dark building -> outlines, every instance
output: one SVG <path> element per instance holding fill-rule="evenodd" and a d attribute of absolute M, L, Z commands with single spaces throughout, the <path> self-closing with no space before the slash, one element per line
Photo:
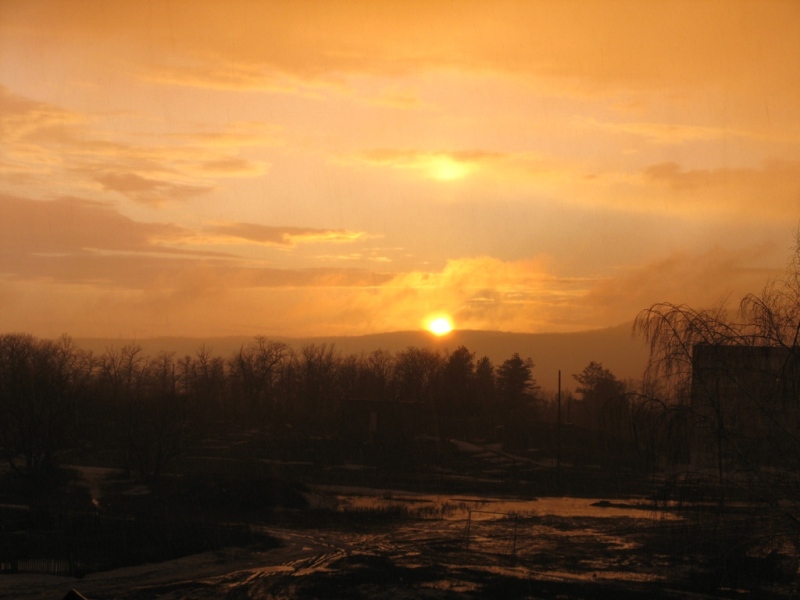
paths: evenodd
<path fill-rule="evenodd" d="M 691 409 L 695 430 L 693 456 L 701 461 L 716 457 L 741 465 L 755 462 L 777 465 L 798 464 L 798 404 L 800 389 L 800 348 L 707 344 L 697 344 L 692 349 Z"/>

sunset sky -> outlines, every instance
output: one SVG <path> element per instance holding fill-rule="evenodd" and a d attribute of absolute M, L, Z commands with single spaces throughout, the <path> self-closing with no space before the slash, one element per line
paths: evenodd
<path fill-rule="evenodd" d="M 800 2 L 485 1 L 309 2 L 0 0 L 0 332 L 85 336 L 350 335 L 416 329 L 435 316 L 450 315 L 456 328 L 533 332 L 579 331 L 631 322 L 640 310 L 659 300 L 701 306 L 758 289 L 786 266 L 800 218 Z"/>

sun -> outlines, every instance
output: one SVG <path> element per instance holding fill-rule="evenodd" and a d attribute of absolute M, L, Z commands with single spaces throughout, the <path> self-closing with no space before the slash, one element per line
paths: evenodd
<path fill-rule="evenodd" d="M 451 332 L 453 328 L 453 324 L 449 317 L 437 317 L 430 320 L 428 324 L 428 330 L 436 336 L 443 336 Z"/>
<path fill-rule="evenodd" d="M 429 162 L 428 167 L 430 175 L 433 179 L 444 181 L 451 181 L 463 178 L 470 174 L 472 169 L 469 164 L 464 162 L 455 160 L 448 156 L 434 156 Z"/>

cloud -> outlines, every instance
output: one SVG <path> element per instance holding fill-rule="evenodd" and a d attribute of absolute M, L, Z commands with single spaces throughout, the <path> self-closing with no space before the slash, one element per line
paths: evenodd
<path fill-rule="evenodd" d="M 138 203 L 158 206 L 163 204 L 168 200 L 185 200 L 211 191 L 214 187 L 193 185 L 179 184 L 148 178 L 132 173 L 110 173 L 96 176 L 95 180 L 101 184 L 104 189 L 115 191 Z"/>
<path fill-rule="evenodd" d="M 399 149 L 380 148 L 365 151 L 342 159 L 345 164 L 364 164 L 423 173 L 426 178 L 441 181 L 449 181 L 462 179 L 474 173 L 488 164 L 500 162 L 507 158 L 505 154 L 493 152 L 476 150 L 446 151 L 426 151 Z"/>
<path fill-rule="evenodd" d="M 44 279 L 74 283 L 78 285 L 100 281 L 107 285 L 144 285 L 148 276 L 164 266 L 187 260 L 231 259 L 233 255 L 212 251 L 183 249 L 182 244 L 195 236 L 193 231 L 171 224 L 138 222 L 122 215 L 107 204 L 73 198 L 64 198 L 52 201 L 36 201 L 0 194 L 0 276 L 29 281 Z"/>
<path fill-rule="evenodd" d="M 203 239 L 213 239 L 215 243 L 239 243 L 243 242 L 266 245 L 291 247 L 302 243 L 351 242 L 365 239 L 369 237 L 366 233 L 349 231 L 338 229 L 322 229 L 291 227 L 278 227 L 247 223 L 226 223 L 207 228 Z M 209 233 L 212 237 L 208 238 Z"/>
<path fill-rule="evenodd" d="M 288 94 L 308 98 L 320 97 L 323 87 L 328 90 L 342 88 L 341 83 L 334 80 L 318 81 L 300 75 L 289 73 L 274 66 L 258 64 L 247 65 L 235 60 L 218 59 L 209 61 L 205 56 L 202 63 L 185 64 L 178 66 L 166 64 L 139 69 L 139 77 L 145 81 L 156 84 L 204 88 L 221 91 L 257 91 Z"/>
<path fill-rule="evenodd" d="M 796 175 L 800 170 L 800 161 L 785 161 L 774 160 L 765 162 L 759 167 L 725 167 L 709 169 L 686 169 L 674 162 L 653 163 L 642 171 L 644 182 L 667 188 L 672 203 L 689 208 L 693 211 L 723 211 L 736 214 L 743 212 L 776 216 L 784 218 L 788 215 L 796 216 L 800 205 L 800 181 Z"/>
<path fill-rule="evenodd" d="M 800 169 L 800 161 L 767 161 L 759 168 L 684 169 L 678 164 L 674 162 L 667 162 L 651 165 L 645 169 L 643 174 L 648 180 L 668 185 L 678 191 L 691 190 L 703 187 L 726 185 L 744 185 L 750 188 L 754 185 L 761 187 L 766 181 L 773 180 L 783 181 L 789 178 L 797 182 L 797 174 Z"/>
<path fill-rule="evenodd" d="M 255 162 L 235 157 L 226 157 L 221 159 L 207 161 L 199 165 L 202 172 L 214 177 L 236 177 L 255 176 L 263 174 L 268 169 L 268 164 L 263 162 Z"/>
<path fill-rule="evenodd" d="M 465 258 L 448 261 L 441 271 L 400 273 L 376 288 L 342 290 L 337 302 L 313 305 L 317 298 L 299 299 L 298 309 L 327 331 L 365 333 L 377 331 L 421 328 L 426 318 L 433 314 L 449 314 L 457 328 L 516 331 L 577 331 L 631 322 L 640 311 L 658 302 L 687 303 L 697 307 L 712 306 L 729 295 L 735 304 L 746 293 L 760 291 L 770 278 L 781 274 L 770 266 L 781 251 L 773 243 L 736 250 L 715 247 L 698 253 L 675 253 L 657 260 L 594 277 L 571 277 L 558 272 L 548 257 L 519 261 L 504 261 L 488 257 Z"/>
<path fill-rule="evenodd" d="M 381 91 L 381 93 L 370 100 L 370 103 L 380 106 L 384 106 L 399 109 L 417 109 L 430 108 L 430 106 L 421 100 L 418 94 L 412 90 L 408 90 L 392 88 Z"/>
<path fill-rule="evenodd" d="M 46 103 L 37 102 L 14 93 L 0 85 L 0 136 L 3 140 L 0 150 L 0 170 L 8 180 L 27 185 L 43 175 L 51 172 L 63 163 L 63 156 L 47 145 L 58 145 L 63 139 L 66 131 L 77 128 L 86 120 L 77 114 Z"/>
<path fill-rule="evenodd" d="M 373 3 L 182 0 L 161 3 L 7 0 L 0 23 L 0 52 L 8 69 L 7 88 L 0 89 L 0 191 L 4 192 L 0 271 L 15 282 L 55 282 L 47 293 L 101 292 L 121 313 L 134 304 L 170 305 L 177 323 L 182 302 L 203 326 L 232 327 L 246 320 L 372 330 L 415 326 L 428 310 L 451 310 L 468 326 L 521 330 L 597 326 L 651 297 L 669 294 L 643 273 L 603 271 L 604 265 L 668 252 L 669 244 L 735 235 L 763 239 L 783 221 L 795 222 L 800 204 L 797 107 L 800 103 L 800 8 L 791 3 L 709 2 L 503 2 L 434 3 L 409 0 Z M 512 260 L 546 251 L 590 278 L 577 278 L 544 259 Z M 363 241 L 379 230 L 392 250 L 371 252 Z M 670 277 L 689 277 L 690 272 L 653 263 L 646 267 Z M 722 230 L 738 220 L 757 227 L 741 235 Z M 628 293 L 611 303 L 615 282 Z M 336 269 L 344 264 L 365 267 L 364 271 Z M 217 307 L 237 314 L 215 318 Z M 20 197 L 48 200 L 35 206 Z M 463 258 L 484 253 L 501 258 Z"/>
<path fill-rule="evenodd" d="M 205 148 L 230 148 L 237 149 L 251 147 L 272 147 L 285 145 L 282 127 L 260 121 L 231 121 L 223 129 L 218 130 L 191 132 L 176 132 L 168 136 L 195 146 L 198 145 Z"/>
<path fill-rule="evenodd" d="M 67 284 L 169 291 L 183 286 L 201 289 L 228 288 L 232 291 L 241 288 L 327 287 L 372 285 L 386 280 L 390 276 L 356 269 L 321 268 L 283 269 L 266 266 L 266 262 L 220 250 L 220 246 L 228 247 L 232 240 L 287 247 L 302 243 L 358 241 L 364 234 L 335 230 L 267 227 L 255 224 L 239 223 L 214 227 L 221 239 L 172 224 L 135 221 L 122 215 L 109 205 L 75 198 L 64 198 L 52 201 L 36 201 L 0 194 L 0 276 L 19 281 L 49 280 Z"/>
<path fill-rule="evenodd" d="M 548 261 L 545 257 L 521 261 L 504 261 L 489 257 L 450 259 L 440 272 L 415 271 L 398 274 L 379 286 L 360 293 L 356 290 L 348 291 L 346 302 L 332 304 L 319 321 L 351 327 L 361 327 L 361 333 L 376 331 L 421 328 L 425 320 L 432 314 L 448 314 L 454 319 L 456 327 L 464 329 L 501 329 L 519 331 L 537 331 L 547 327 L 550 305 L 575 294 L 576 282 L 556 277 L 550 270 Z"/>
<path fill-rule="evenodd" d="M 602 122 L 596 119 L 588 117 L 580 117 L 575 120 L 578 124 L 590 129 L 597 129 L 605 132 L 626 134 L 644 138 L 647 142 L 659 145 L 677 145 L 695 142 L 714 140 L 722 140 L 740 137 L 744 138 L 756 136 L 752 131 L 685 123 L 669 123 L 630 121 Z"/>
<path fill-rule="evenodd" d="M 717 246 L 696 253 L 676 251 L 663 258 L 625 270 L 598 280 L 580 300 L 582 320 L 586 323 L 597 321 L 612 324 L 632 320 L 640 311 L 660 302 L 691 305 L 696 308 L 710 308 L 728 297 L 731 302 L 730 308 L 734 310 L 738 307 L 738 301 L 747 294 L 760 292 L 770 279 L 782 275 L 782 270 L 771 267 L 782 259 L 777 244 L 763 244 L 732 250 Z"/>
<path fill-rule="evenodd" d="M 263 90 L 293 92 L 297 90 L 297 86 L 291 85 L 287 81 L 282 81 L 278 73 L 270 73 L 256 66 L 242 65 L 232 62 L 224 64 L 216 64 L 212 66 L 190 65 L 178 66 L 160 65 L 142 73 L 143 78 L 155 83 L 203 87 L 224 90 Z"/>
<path fill-rule="evenodd" d="M 0 87 L 0 130 L 5 142 L 0 149 L 0 172 L 4 174 L 5 188 L 20 193 L 28 193 L 30 186 L 48 178 L 57 180 L 62 188 L 76 194 L 115 192 L 134 202 L 151 206 L 162 206 L 171 201 L 184 202 L 214 190 L 220 178 L 248 178 L 266 173 L 269 163 L 240 155 L 245 149 L 269 147 L 281 143 L 276 128 L 257 122 L 232 122 L 218 129 L 189 133 L 172 131 L 162 135 L 151 145 L 129 141 L 133 139 L 153 136 L 140 132 L 125 136 L 127 140 L 119 141 L 119 122 L 112 122 L 110 130 L 104 127 L 106 117 L 99 115 L 89 118 L 46 103 L 36 102 Z"/>
<path fill-rule="evenodd" d="M 456 196 L 429 195 L 433 198 L 441 198 L 450 202 L 453 198 L 466 201 L 477 198 L 483 198 L 488 202 L 495 202 L 501 197 L 506 201 L 526 203 L 533 197 L 547 198 L 548 203 L 555 199 L 561 202 L 588 204 L 596 203 L 596 194 L 573 194 L 576 180 L 584 177 L 589 168 L 580 161 L 568 160 L 527 151 L 513 152 L 504 152 L 482 149 L 428 151 L 409 149 L 378 148 L 335 157 L 335 161 L 346 166 L 393 170 L 411 180 L 423 179 L 439 184 L 451 184 L 468 180 L 469 186 L 461 186 L 462 195 Z"/>
<path fill-rule="evenodd" d="M 35 134 L 43 130 L 51 130 L 59 126 L 76 124 L 85 121 L 79 114 L 45 103 L 35 101 L 13 93 L 7 87 L 0 85 L 0 131 L 6 143 L 17 141 Z"/>
<path fill-rule="evenodd" d="M 447 3 L 406 1 L 382 2 L 380 6 L 345 1 L 273 3 L 197 1 L 152 6 L 129 3 L 108 5 L 92 0 L 56 4 L 42 0 L 13 4 L 4 14 L 7 29 L 19 35 L 33 22 L 48 44 L 84 42 L 88 39 L 111 41 L 124 35 L 132 57 L 148 57 L 139 64 L 172 83 L 247 89 L 283 80 L 336 81 L 342 74 L 399 75 L 430 70 L 459 70 L 502 73 L 530 79 L 558 79 L 563 86 L 614 89 L 648 88 L 661 89 L 725 85 L 729 94 L 754 89 L 791 89 L 797 95 L 800 78 L 797 60 L 800 55 L 800 43 L 795 35 L 800 9 L 792 2 L 755 3 L 730 1 L 643 3 L 634 0 L 619 2 L 541 2 L 497 1 L 487 10 L 484 2 L 462 1 L 455 10 Z"/>
<path fill-rule="evenodd" d="M 770 276 L 780 275 L 770 267 L 782 250 L 772 243 L 731 251 L 716 246 L 702 252 L 675 252 L 658 260 L 590 277 L 572 277 L 545 255 L 526 260 L 506 261 L 486 256 L 451 259 L 439 270 L 394 273 L 363 269 L 321 268 L 278 268 L 249 257 L 197 248 L 198 239 L 211 235 L 286 248 L 293 243 L 329 236 L 344 242 L 348 237 L 335 230 L 269 227 L 240 223 L 216 225 L 201 233 L 170 224 L 142 223 L 126 218 L 107 205 L 75 199 L 41 202 L 2 196 L 0 208 L 0 329 L 20 322 L 53 336 L 52 323 L 71 323 L 72 335 L 107 335 L 108 331 L 137 331 L 144 335 L 219 335 L 263 332 L 272 335 L 312 335 L 359 334 L 421 328 L 430 314 L 451 314 L 457 328 L 517 331 L 576 331 L 631 321 L 645 307 L 665 301 L 703 306 L 713 304 L 729 293 L 734 302 L 745 293 L 760 290 Z M 206 238 L 207 248 L 219 248 Z"/>
<path fill-rule="evenodd" d="M 149 223 L 138 222 L 124 216 L 107 204 L 75 198 L 63 198 L 51 201 L 29 200 L 8 195 L 0 195 L 0 245 L 5 255 L 29 253 L 34 254 L 56 254 L 85 252 L 91 249 L 99 249 L 121 252 L 144 252 L 165 251 L 164 243 L 175 243 L 189 238 L 193 233 L 185 228 L 169 224 Z"/>
<path fill-rule="evenodd" d="M 341 262 L 356 261 L 364 261 L 374 263 L 392 263 L 393 259 L 386 255 L 386 251 L 377 249 L 367 249 L 367 252 L 352 252 L 347 254 L 323 255 L 319 255 L 315 257 L 316 260 L 325 261 Z"/>

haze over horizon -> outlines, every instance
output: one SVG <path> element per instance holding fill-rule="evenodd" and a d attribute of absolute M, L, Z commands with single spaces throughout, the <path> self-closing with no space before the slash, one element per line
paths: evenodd
<path fill-rule="evenodd" d="M 435 317 L 450 317 L 456 330 L 576 333 L 631 322 L 641 310 L 659 301 L 705 306 L 760 290 L 769 278 L 783 274 L 800 217 L 800 3 L 789 1 L 564 2 L 322 2 L 5 0 L 0 7 L 0 329 L 37 335 L 139 339 L 164 336 L 351 336 L 421 329 Z"/>

